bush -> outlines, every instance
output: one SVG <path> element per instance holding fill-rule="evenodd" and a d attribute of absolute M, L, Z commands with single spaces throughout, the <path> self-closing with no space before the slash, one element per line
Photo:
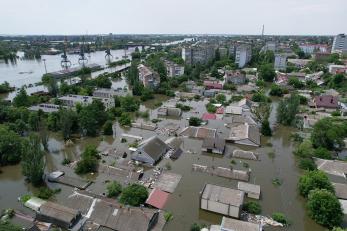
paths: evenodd
<path fill-rule="evenodd" d="M 97 150 L 95 146 L 91 145 L 89 145 L 89 147 L 88 145 L 83 153 L 82 152 L 81 159 L 77 164 L 75 171 L 78 174 L 84 174 L 92 172 L 96 172 L 97 167 L 98 163 L 98 159 L 100 158 Z"/>
<path fill-rule="evenodd" d="M 166 222 L 167 222 L 173 219 L 173 214 L 170 212 L 165 212 L 164 214 L 164 218 Z"/>
<path fill-rule="evenodd" d="M 110 120 L 108 120 L 108 122 L 107 120 L 103 126 L 103 134 L 106 135 L 113 135 L 113 122 Z"/>
<path fill-rule="evenodd" d="M 117 197 L 122 191 L 122 187 L 118 182 L 114 181 L 109 183 L 108 183 L 106 187 L 107 193 L 107 197 Z"/>
<path fill-rule="evenodd" d="M 334 189 L 328 178 L 324 172 L 317 170 L 313 171 L 311 171 L 307 172 L 299 178 L 298 187 L 299 191 L 302 196 L 307 197 L 311 190 L 320 189 L 325 189 L 331 192 L 334 192 Z"/>
<path fill-rule="evenodd" d="M 216 106 L 215 107 L 212 103 L 208 103 L 207 105 L 206 103 L 206 110 L 210 113 L 215 113 L 217 109 Z"/>
<path fill-rule="evenodd" d="M 244 210 L 249 213 L 254 214 L 260 214 L 261 212 L 261 207 L 259 203 L 254 201 L 252 201 L 244 203 L 243 207 L 243 211 Z"/>
<path fill-rule="evenodd" d="M 309 192 L 307 206 L 309 212 L 309 216 L 319 224 L 329 228 L 340 225 L 342 221 L 344 215 L 339 201 L 333 193 L 324 189 L 321 190 L 317 189 Z"/>
<path fill-rule="evenodd" d="M 276 212 L 272 214 L 272 219 L 274 219 L 276 221 L 285 225 L 288 225 L 289 223 L 289 222 L 283 213 L 277 212 Z"/>
<path fill-rule="evenodd" d="M 134 206 L 138 206 L 145 203 L 146 200 L 148 196 L 148 194 L 147 190 L 144 186 L 136 184 L 133 184 L 123 189 L 120 199 L 120 202 L 124 204 Z"/>
<path fill-rule="evenodd" d="M 283 88 L 275 84 L 272 84 L 271 86 L 270 93 L 268 93 L 272 96 L 276 96 L 280 97 L 283 96 L 284 92 Z"/>
<path fill-rule="evenodd" d="M 47 187 L 40 187 L 38 193 L 37 191 L 36 196 L 40 198 L 45 200 L 49 199 L 55 194 L 61 191 L 61 189 L 57 189 L 53 190 Z"/>
<path fill-rule="evenodd" d="M 341 115 L 341 112 L 339 111 L 333 111 L 331 114 L 331 115 L 336 117 Z"/>
<path fill-rule="evenodd" d="M 195 117 L 190 117 L 189 120 L 189 125 L 192 126 L 200 126 L 202 122 L 203 121 L 199 118 Z"/>
<path fill-rule="evenodd" d="M 314 151 L 314 156 L 318 158 L 325 159 L 332 159 L 330 151 L 325 148 L 321 147 L 320 147 L 315 150 Z"/>
<path fill-rule="evenodd" d="M 311 171 L 316 170 L 316 166 L 314 162 L 311 158 L 302 158 L 301 160 L 300 158 L 299 167 L 301 169 Z"/>

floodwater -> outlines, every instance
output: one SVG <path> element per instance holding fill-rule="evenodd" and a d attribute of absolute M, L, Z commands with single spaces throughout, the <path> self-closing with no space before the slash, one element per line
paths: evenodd
<path fill-rule="evenodd" d="M 17 56 L 21 57 L 15 61 L 17 62 L 10 62 L 6 63 L 2 60 L 0 60 L 0 83 L 3 83 L 5 81 L 9 82 L 11 86 L 14 86 L 18 88 L 22 86 L 36 83 L 41 81 L 42 74 L 45 74 L 45 67 L 44 63 L 46 63 L 47 72 L 52 72 L 61 70 L 62 68 L 60 63 L 61 59 L 61 54 L 55 55 L 42 55 L 41 59 L 34 60 L 36 59 L 31 60 L 23 59 L 24 52 L 18 52 Z M 86 55 L 89 64 L 94 63 L 105 66 L 107 62 L 104 51 L 96 51 Z M 121 49 L 117 50 L 111 50 L 112 57 L 110 61 L 114 61 L 121 60 L 125 53 L 131 58 L 130 54 L 135 50 L 135 47 L 129 47 L 126 51 Z M 79 66 L 78 59 L 78 54 L 68 54 L 68 58 L 71 62 L 73 67 Z"/>
<path fill-rule="evenodd" d="M 266 230 L 321 231 L 326 230 L 318 225 L 306 215 L 304 199 L 298 195 L 296 186 L 300 172 L 295 163 L 290 135 L 294 130 L 287 127 L 278 126 L 271 138 L 262 138 L 262 148 L 247 148 L 243 146 L 227 144 L 228 153 L 236 148 L 255 151 L 260 153 L 260 161 L 254 161 L 246 160 L 252 170 L 250 182 L 261 185 L 261 203 L 263 215 L 270 215 L 274 212 L 283 212 L 293 224 L 287 228 L 278 228 L 266 227 Z M 202 224 L 220 224 L 223 216 L 199 209 L 199 193 L 207 182 L 208 183 L 235 188 L 237 181 L 192 171 L 192 163 L 213 166 L 230 167 L 230 159 L 227 154 L 223 156 L 205 153 L 201 153 L 201 140 L 185 138 L 182 147 L 185 151 L 179 159 L 175 161 L 164 159 L 158 164 L 163 167 L 168 161 L 173 169 L 169 170 L 183 176 L 176 190 L 170 197 L 164 209 L 173 213 L 174 219 L 165 226 L 165 231 L 189 230 L 192 223 L 196 222 Z M 49 152 L 46 156 L 46 171 L 63 170 L 69 175 L 74 175 L 72 170 L 60 164 L 65 157 L 74 160 L 78 159 L 80 154 L 88 144 L 95 144 L 101 152 L 110 147 L 116 148 L 118 153 L 128 152 L 128 144 L 134 142 L 127 138 L 127 143 L 120 143 L 121 133 L 127 133 L 148 138 L 156 133 L 163 140 L 169 137 L 160 129 L 154 132 L 133 128 L 124 129 L 115 123 L 114 136 L 74 139 L 74 145 L 65 148 L 60 134 L 51 134 L 49 145 Z M 28 193 L 33 193 L 35 189 L 25 182 L 19 165 L 1 167 L 0 182 L 0 208 L 15 208 L 24 212 L 30 212 L 16 201 L 19 196 Z M 184 103 L 193 107 L 192 111 L 183 113 L 181 120 L 164 117 L 158 124 L 158 128 L 164 128 L 171 124 L 176 124 L 181 129 L 188 125 L 186 118 L 193 116 L 200 116 L 205 110 L 206 101 L 188 101 Z M 105 193 L 105 183 L 113 177 L 95 174 L 84 176 L 96 182 L 87 189 L 99 194 Z M 157 113 L 153 106 L 161 100 L 167 105 L 172 105 L 176 103 L 175 99 L 168 99 L 157 95 L 155 99 L 141 106 L 142 111 L 149 110 L 150 119 L 139 119 L 139 121 L 157 118 Z M 52 199 L 64 204 L 65 198 L 72 193 L 73 188 L 57 184 L 49 183 L 49 187 L 62 189 L 63 190 Z M 111 156 L 103 157 L 102 162 L 106 164 L 126 164 L 130 156 L 125 159 Z M 206 126 L 217 127 L 223 135 L 226 131 L 222 121 L 213 121 Z M 273 178 L 280 178 L 282 186 L 275 186 L 271 183 Z M 237 169 L 244 169 L 242 161 L 235 159 L 237 164 L 232 166 Z M 275 117 L 273 113 L 270 118 L 272 125 Z"/>

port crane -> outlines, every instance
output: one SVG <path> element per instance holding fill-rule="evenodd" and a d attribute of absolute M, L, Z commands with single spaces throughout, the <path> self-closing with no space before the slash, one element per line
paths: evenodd
<path fill-rule="evenodd" d="M 79 54 L 78 63 L 82 65 L 83 66 L 88 63 L 88 60 L 86 56 L 85 55 L 85 38 L 83 35 L 82 40 L 82 44 L 80 46 L 80 50 Z"/>
<path fill-rule="evenodd" d="M 61 67 L 66 70 L 67 69 L 70 67 L 71 67 L 71 61 L 68 59 L 66 51 L 67 47 L 67 39 L 65 36 L 63 50 L 63 54 L 61 56 L 62 60 L 61 61 Z"/>

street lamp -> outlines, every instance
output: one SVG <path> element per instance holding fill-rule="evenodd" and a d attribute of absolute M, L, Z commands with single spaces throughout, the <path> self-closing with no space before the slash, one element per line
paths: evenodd
<path fill-rule="evenodd" d="M 44 63 L 45 71 L 46 75 L 47 74 L 46 61 L 45 63 L 46 59 L 42 59 Z"/>

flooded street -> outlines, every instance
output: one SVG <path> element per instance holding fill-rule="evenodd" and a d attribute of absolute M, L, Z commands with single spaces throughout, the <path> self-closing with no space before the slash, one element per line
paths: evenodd
<path fill-rule="evenodd" d="M 260 154 L 260 161 L 256 161 L 235 159 L 236 163 L 232 168 L 246 170 L 243 166 L 243 162 L 247 162 L 252 171 L 250 182 L 261 185 L 261 197 L 262 215 L 270 215 L 275 212 L 283 212 L 293 224 L 284 230 L 324 231 L 324 229 L 311 220 L 306 214 L 304 206 L 304 200 L 298 196 L 296 185 L 301 171 L 296 167 L 293 152 L 293 147 L 290 137 L 292 128 L 278 126 L 271 139 L 262 137 L 262 146 L 258 148 L 245 148 L 245 146 L 228 144 L 226 154 L 222 156 L 214 154 L 201 153 L 202 140 L 185 138 L 182 147 L 184 152 L 178 160 L 163 159 L 158 166 L 164 166 L 169 161 L 172 168 L 170 171 L 183 176 L 178 186 L 169 199 L 164 209 L 173 213 L 174 219 L 165 226 L 166 231 L 188 230 L 193 222 L 204 224 L 217 224 L 221 222 L 222 216 L 199 209 L 199 193 L 206 183 L 235 188 L 238 181 L 192 171 L 192 164 L 198 164 L 219 167 L 231 167 L 230 152 L 235 149 L 251 150 Z M 65 167 L 61 163 L 65 157 L 75 161 L 87 145 L 92 144 L 96 145 L 101 152 L 110 147 L 115 147 L 118 153 L 128 152 L 128 144 L 132 142 L 129 138 L 126 144 L 120 142 L 121 134 L 126 133 L 141 136 L 145 139 L 151 137 L 155 132 L 134 128 L 124 129 L 116 125 L 115 136 L 75 139 L 73 146 L 65 147 L 60 134 L 52 134 L 49 143 L 49 152 L 46 157 L 46 171 L 63 170 L 68 175 L 74 176 L 72 169 Z M 19 165 L 1 168 L 3 174 L 0 174 L 0 208 L 14 207 L 19 210 L 29 212 L 16 201 L 19 196 L 28 193 L 33 193 L 33 188 L 26 184 Z M 157 124 L 159 128 L 165 127 L 169 124 L 175 124 L 180 127 L 179 131 L 189 124 L 185 118 L 192 116 L 199 116 L 205 109 L 203 101 L 188 101 L 183 103 L 193 107 L 192 111 L 183 113 L 181 120 L 164 118 Z M 101 194 L 105 192 L 105 183 L 113 177 L 95 174 L 84 177 L 95 181 L 88 189 L 94 193 Z M 147 121 L 157 117 L 155 106 L 159 101 L 164 101 L 164 105 L 175 105 L 175 99 L 157 98 L 141 106 L 141 111 L 150 110 L 150 119 L 139 119 L 139 121 Z M 73 188 L 59 184 L 49 183 L 51 188 L 59 188 L 63 190 L 55 196 L 54 200 L 64 204 L 67 196 L 73 192 Z M 124 164 L 129 160 L 129 154 L 127 159 L 108 156 L 103 158 L 101 163 L 111 165 L 115 163 Z M 216 127 L 224 133 L 223 121 L 214 121 L 206 126 Z M 274 178 L 279 178 L 283 185 L 276 186 L 271 183 Z M 156 134 L 164 140 L 169 136 L 157 130 Z M 281 230 L 278 228 L 266 227 L 266 230 Z M 274 113 L 271 118 L 273 125 Z"/>

